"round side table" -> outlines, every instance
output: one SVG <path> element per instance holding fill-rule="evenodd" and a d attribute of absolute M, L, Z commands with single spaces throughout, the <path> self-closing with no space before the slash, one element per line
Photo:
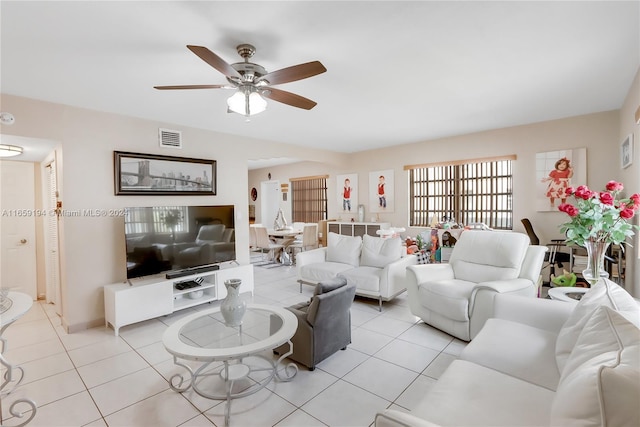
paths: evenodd
<path fill-rule="evenodd" d="M 549 289 L 548 294 L 551 299 L 567 302 L 577 303 L 582 297 L 591 288 L 575 287 L 555 287 Z"/>

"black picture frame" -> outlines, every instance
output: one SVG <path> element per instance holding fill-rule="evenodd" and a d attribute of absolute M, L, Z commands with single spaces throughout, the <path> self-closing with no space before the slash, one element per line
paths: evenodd
<path fill-rule="evenodd" d="M 115 195 L 216 195 L 216 186 L 217 180 L 215 160 L 200 159 L 117 151 L 114 151 L 114 161 Z"/>

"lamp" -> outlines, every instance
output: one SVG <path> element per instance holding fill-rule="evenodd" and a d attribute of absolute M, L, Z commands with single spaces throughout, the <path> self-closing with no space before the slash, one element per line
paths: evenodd
<path fill-rule="evenodd" d="M 0 157 L 11 157 L 19 155 L 23 153 L 23 148 L 19 146 L 4 144 L 0 144 Z"/>
<path fill-rule="evenodd" d="M 267 102 L 257 91 L 254 87 L 246 85 L 238 87 L 238 91 L 228 98 L 227 102 L 229 110 L 247 117 L 263 112 L 267 106 Z"/>

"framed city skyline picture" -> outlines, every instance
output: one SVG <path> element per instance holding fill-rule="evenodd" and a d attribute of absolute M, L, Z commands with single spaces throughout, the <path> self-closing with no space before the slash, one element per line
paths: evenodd
<path fill-rule="evenodd" d="M 210 160 L 114 151 L 114 161 L 115 195 L 216 195 L 216 160 Z"/>

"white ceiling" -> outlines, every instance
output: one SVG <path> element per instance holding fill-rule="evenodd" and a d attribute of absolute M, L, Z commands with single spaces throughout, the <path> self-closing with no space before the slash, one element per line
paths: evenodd
<path fill-rule="evenodd" d="M 352 2 L 304 1 L 223 1 L 111 1 L 45 2 L 1 1 L 1 91 L 5 93 L 239 135 L 337 151 L 352 152 L 620 108 L 640 64 L 640 2 L 586 1 L 555 2 L 357 1 Z M 277 86 L 319 102 L 314 109 L 307 111 L 270 101 L 267 111 L 246 122 L 242 116 L 226 113 L 227 90 L 156 91 L 154 85 L 193 84 L 225 84 L 225 78 L 187 49 L 186 44 L 204 45 L 230 63 L 241 61 L 234 48 L 241 43 L 251 43 L 258 49 L 252 60 L 270 71 L 319 59 L 329 71 L 313 78 Z"/>

